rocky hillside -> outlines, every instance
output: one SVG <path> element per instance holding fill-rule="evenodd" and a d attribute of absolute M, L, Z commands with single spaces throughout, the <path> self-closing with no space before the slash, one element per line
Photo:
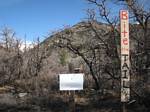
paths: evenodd
<path fill-rule="evenodd" d="M 88 45 L 89 41 L 90 42 L 97 44 L 100 44 L 96 41 L 97 40 L 93 38 L 95 35 L 91 28 L 89 23 L 87 22 L 81 22 L 71 27 L 65 28 L 60 31 L 56 32 L 52 35 L 47 38 L 47 39 L 42 42 L 42 46 L 43 45 L 45 44 L 49 46 L 49 50 L 50 50 L 52 54 L 51 56 L 56 55 L 58 55 L 53 57 L 58 60 L 54 62 L 59 63 L 61 64 L 66 66 L 70 63 L 73 67 L 74 65 L 74 69 L 76 68 L 80 68 L 82 64 L 84 64 L 83 60 L 81 58 L 70 51 L 59 48 L 61 47 L 56 47 L 55 44 L 59 41 L 61 41 L 57 38 L 61 35 L 62 35 L 68 38 L 69 37 L 72 41 L 73 45 L 76 45 L 77 47 L 81 45 L 88 48 L 90 44 Z M 95 29 L 99 31 L 99 33 L 102 32 L 106 32 L 110 30 L 110 27 L 106 24 L 95 22 L 94 25 Z M 72 34 L 70 36 L 70 30 Z M 53 58 L 50 58 L 50 60 L 53 60 Z M 73 72 L 72 70 L 69 72 Z M 104 41 L 106 39 L 105 37 Z M 64 59 L 64 60 L 62 59 L 63 57 Z M 65 62 L 62 62 L 63 61 Z"/>

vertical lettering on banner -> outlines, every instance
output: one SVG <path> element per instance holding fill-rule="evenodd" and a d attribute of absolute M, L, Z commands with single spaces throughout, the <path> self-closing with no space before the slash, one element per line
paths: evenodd
<path fill-rule="evenodd" d="M 120 17 L 121 33 L 121 102 L 128 102 L 130 98 L 130 63 L 129 58 L 130 60 L 129 56 L 130 58 L 129 53 L 129 15 L 127 10 L 121 10 L 120 13 Z"/>

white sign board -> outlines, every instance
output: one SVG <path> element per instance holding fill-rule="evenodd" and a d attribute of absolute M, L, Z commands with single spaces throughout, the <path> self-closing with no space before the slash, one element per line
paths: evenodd
<path fill-rule="evenodd" d="M 62 90 L 83 90 L 83 86 L 84 78 L 83 79 L 84 75 L 85 74 L 79 74 L 81 73 L 77 74 L 59 74 L 59 89 Z"/>
<path fill-rule="evenodd" d="M 129 53 L 129 15 L 127 10 L 121 10 L 120 13 L 120 17 L 121 33 L 121 102 L 128 102 L 130 98 L 130 63 L 129 58 L 130 60 L 129 56 L 130 58 Z"/>

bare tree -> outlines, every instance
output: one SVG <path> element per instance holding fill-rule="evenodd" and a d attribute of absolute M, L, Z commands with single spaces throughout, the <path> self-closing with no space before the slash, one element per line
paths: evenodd
<path fill-rule="evenodd" d="M 110 63 L 109 64 L 105 62 L 109 62 L 110 58 L 107 57 L 107 54 L 112 55 L 112 57 L 114 57 L 113 54 L 109 53 L 111 52 L 111 46 L 108 45 L 107 40 L 108 38 L 109 40 L 110 30 L 112 28 L 108 27 L 107 29 L 107 25 L 103 26 L 99 25 L 94 21 L 90 21 L 80 27 L 85 28 L 88 30 L 74 33 L 74 29 L 66 29 L 62 32 L 58 33 L 56 36 L 57 39 L 54 42 L 54 43 L 57 47 L 64 48 L 65 48 L 81 57 L 89 68 L 90 74 L 91 74 L 93 79 L 94 79 L 95 85 L 95 89 L 102 89 L 103 84 L 111 77 L 118 78 L 112 73 L 107 71 L 108 73 L 108 77 L 105 78 L 103 77 L 106 72 L 106 66 L 107 64 L 107 68 Z M 82 32 L 82 39 L 78 37 Z M 86 38 L 89 37 L 88 39 Z M 102 54 L 104 55 L 101 55 Z"/>
<path fill-rule="evenodd" d="M 1 44 L 3 51 L 1 58 L 1 72 L 0 70 L 1 77 L 0 75 L 1 79 L 1 84 L 11 84 L 9 83 L 13 84 L 16 79 L 20 78 L 22 70 L 22 64 L 23 60 L 22 58 L 22 54 L 20 50 L 21 44 L 21 40 L 20 40 L 15 36 L 15 32 L 9 28 L 5 28 L 1 30 Z"/>
<path fill-rule="evenodd" d="M 43 67 L 45 66 L 44 61 L 47 57 L 47 53 L 48 45 L 45 43 L 41 43 L 39 38 L 37 38 L 37 40 L 32 44 L 33 48 L 29 49 L 28 52 L 24 52 L 23 61 L 23 70 L 22 77 L 23 81 L 26 81 L 27 83 L 26 85 L 25 83 L 21 85 L 23 87 L 20 87 L 26 89 L 26 91 L 30 91 L 35 92 L 36 95 L 42 94 L 40 92 L 42 91 L 39 91 L 43 88 L 40 87 L 40 81 L 39 81 L 41 78 L 41 74 L 44 72 Z M 19 82 L 18 85 L 19 87 L 19 84 L 22 82 Z"/>
<path fill-rule="evenodd" d="M 2 29 L 1 32 L 1 45 L 6 48 L 6 50 L 10 51 L 10 49 L 11 51 L 14 46 L 15 44 L 16 46 L 15 33 L 12 29 L 11 29 L 7 27 L 6 27 Z"/>

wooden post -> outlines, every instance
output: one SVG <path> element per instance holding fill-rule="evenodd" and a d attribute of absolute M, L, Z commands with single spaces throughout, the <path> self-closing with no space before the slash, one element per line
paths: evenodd
<path fill-rule="evenodd" d="M 75 106 L 75 91 L 70 91 L 69 99 L 70 97 L 69 102 L 69 112 L 75 112 L 76 111 Z"/>
<path fill-rule="evenodd" d="M 76 112 L 76 108 L 75 103 L 76 105 L 75 98 L 75 89 L 73 92 L 73 105 L 74 103 L 73 107 L 74 105 L 73 109 L 74 107 L 74 112 Z"/>
<path fill-rule="evenodd" d="M 122 102 L 122 112 L 127 112 L 126 105 L 125 101 L 123 104 Z"/>

